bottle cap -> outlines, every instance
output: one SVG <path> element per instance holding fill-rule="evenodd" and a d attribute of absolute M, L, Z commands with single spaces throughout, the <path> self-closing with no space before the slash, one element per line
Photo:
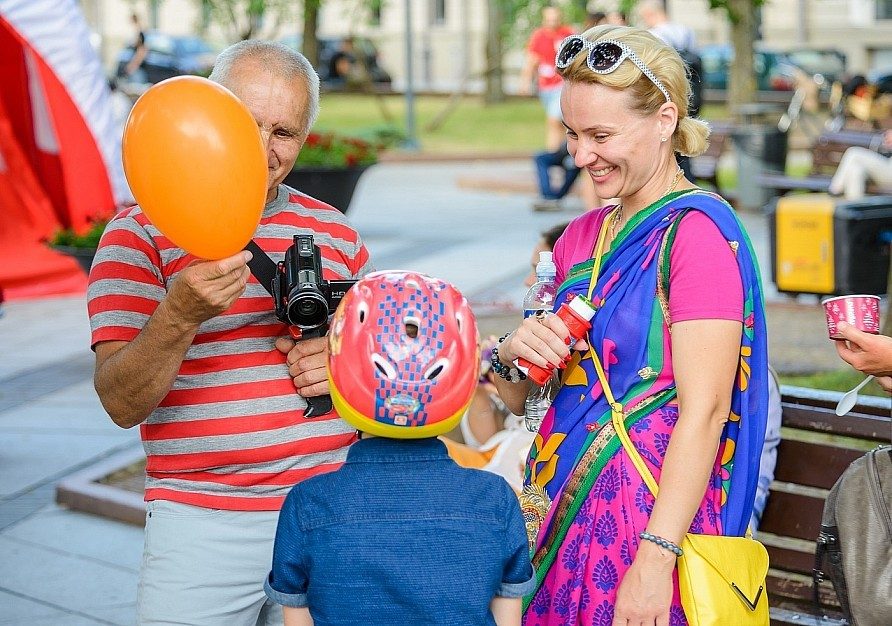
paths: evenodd
<path fill-rule="evenodd" d="M 553 261 L 553 253 L 550 251 L 539 251 L 539 260 L 536 266 L 536 276 L 545 276 L 554 277 L 556 274 L 556 267 Z"/>
<path fill-rule="evenodd" d="M 587 297 L 580 295 L 576 295 L 568 304 L 572 311 L 585 320 L 590 321 L 596 311 L 596 309 L 591 301 Z"/>

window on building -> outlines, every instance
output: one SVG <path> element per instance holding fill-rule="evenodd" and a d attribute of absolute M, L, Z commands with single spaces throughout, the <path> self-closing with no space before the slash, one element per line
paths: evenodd
<path fill-rule="evenodd" d="M 435 25 L 442 25 L 446 24 L 446 0 L 432 0 L 431 23 Z"/>
<path fill-rule="evenodd" d="M 892 0 L 876 0 L 876 19 L 888 19 L 892 20 Z"/>

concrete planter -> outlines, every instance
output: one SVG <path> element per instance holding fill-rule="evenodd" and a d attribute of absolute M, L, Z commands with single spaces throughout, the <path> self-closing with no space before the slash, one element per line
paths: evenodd
<path fill-rule="evenodd" d="M 53 245 L 52 248 L 62 253 L 75 258 L 88 275 L 96 252 L 96 248 L 84 248 L 59 245 Z"/>
<path fill-rule="evenodd" d="M 315 168 L 303 167 L 292 170 L 285 178 L 284 183 L 304 193 L 333 206 L 343 213 L 347 213 L 356 186 L 362 174 L 369 167 L 363 166 L 361 167 L 335 169 L 327 168 Z"/>

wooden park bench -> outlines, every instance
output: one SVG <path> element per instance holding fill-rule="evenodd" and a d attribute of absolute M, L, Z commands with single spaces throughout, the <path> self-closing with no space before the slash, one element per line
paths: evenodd
<path fill-rule="evenodd" d="M 879 132 L 847 130 L 834 132 L 826 132 L 819 137 L 812 148 L 812 163 L 810 173 L 804 177 L 794 177 L 779 173 L 763 173 L 756 177 L 757 184 L 774 191 L 776 196 L 791 191 L 827 192 L 833 175 L 838 167 L 844 153 L 850 147 L 857 146 L 880 152 L 883 142 L 883 135 Z M 874 185 L 868 185 L 868 193 L 886 191 L 878 188 Z"/>
<path fill-rule="evenodd" d="M 853 411 L 843 417 L 836 417 L 834 409 L 842 394 L 795 387 L 782 386 L 782 440 L 779 446 L 774 480 L 757 536 L 767 547 L 770 558 L 768 588 L 772 625 L 795 624 L 810 626 L 835 626 L 844 624 L 830 583 L 821 583 L 820 594 L 825 607 L 823 620 L 813 601 L 812 573 L 814 566 L 815 541 L 818 536 L 825 498 L 829 490 L 850 463 L 877 445 L 891 442 L 890 399 L 862 396 Z"/>
<path fill-rule="evenodd" d="M 709 138 L 709 145 L 704 153 L 696 157 L 691 158 L 691 168 L 695 179 L 708 182 L 715 188 L 716 192 L 721 193 L 717 177 L 719 161 L 729 143 L 732 126 L 726 122 L 710 122 L 711 132 Z"/>

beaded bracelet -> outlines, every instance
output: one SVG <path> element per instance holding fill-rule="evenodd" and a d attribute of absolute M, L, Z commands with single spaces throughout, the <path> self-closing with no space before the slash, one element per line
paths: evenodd
<path fill-rule="evenodd" d="M 505 365 L 499 360 L 498 351 L 498 345 L 502 343 L 511 333 L 509 332 L 498 339 L 498 343 L 493 346 L 490 361 L 493 371 L 502 378 L 512 383 L 516 383 L 526 379 L 526 375 L 515 367 L 510 367 Z"/>
<path fill-rule="evenodd" d="M 683 556 L 683 550 L 676 544 L 660 537 L 647 532 L 641 532 L 638 538 L 652 542 L 663 548 L 672 552 L 678 557 Z"/>

